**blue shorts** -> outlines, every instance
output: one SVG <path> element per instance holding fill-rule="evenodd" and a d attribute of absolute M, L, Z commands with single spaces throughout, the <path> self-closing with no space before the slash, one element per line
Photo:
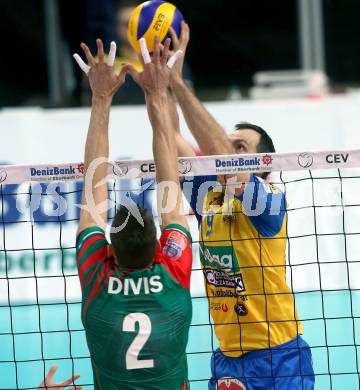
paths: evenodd
<path fill-rule="evenodd" d="M 275 347 L 267 349 L 252 351 L 238 358 L 229 357 L 224 355 L 219 349 L 213 353 L 211 361 L 212 378 L 209 382 L 209 390 L 246 390 L 313 390 L 315 381 L 314 373 L 312 363 L 311 351 L 308 345 L 300 335 L 290 341 Z"/>

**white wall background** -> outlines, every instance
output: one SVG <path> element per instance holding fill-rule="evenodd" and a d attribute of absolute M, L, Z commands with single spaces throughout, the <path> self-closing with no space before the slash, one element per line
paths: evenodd
<path fill-rule="evenodd" d="M 342 96 L 316 100 L 298 100 L 251 102 L 253 101 L 240 102 L 209 103 L 206 106 L 219 122 L 230 132 L 238 121 L 249 121 L 264 127 L 273 137 L 278 152 L 285 152 L 328 149 L 335 148 L 360 148 L 360 98 Z M 45 110 L 41 109 L 12 109 L 0 111 L 0 129 L 1 133 L 0 160 L 18 164 L 74 162 L 82 160 L 84 144 L 89 120 L 90 109 Z M 112 108 L 110 126 L 111 158 L 122 156 L 140 159 L 151 157 L 151 129 L 144 107 L 125 106 Z M 186 138 L 193 139 L 182 119 L 181 124 Z"/>

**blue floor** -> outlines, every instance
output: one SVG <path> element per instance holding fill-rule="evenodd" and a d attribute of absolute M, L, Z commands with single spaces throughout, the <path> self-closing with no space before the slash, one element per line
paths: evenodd
<path fill-rule="evenodd" d="M 83 389 L 92 389 L 92 375 L 84 333 L 81 329 L 80 304 L 62 305 L 51 306 L 11 307 L 12 321 L 10 321 L 10 308 L 0 307 L 0 389 L 35 388 L 41 382 L 44 369 L 42 359 L 51 359 L 46 362 L 46 370 L 54 363 L 60 365 L 56 377 L 59 381 L 70 376 L 74 364 L 75 372 L 81 374 L 80 382 L 88 385 Z M 360 347 L 356 353 L 356 345 L 360 345 L 360 293 L 352 292 L 352 303 L 353 313 L 351 313 L 351 296 L 348 292 L 337 292 L 317 293 L 301 293 L 296 296 L 298 310 L 303 321 L 304 337 L 311 346 L 316 377 L 316 390 L 359 390 L 359 378 L 355 373 L 359 371 L 360 357 Z M 193 300 L 194 313 L 193 324 L 191 328 L 188 349 L 189 374 L 192 390 L 207 389 L 207 379 L 210 375 L 209 365 L 210 351 L 216 347 L 216 341 L 212 336 L 209 320 L 206 298 L 197 298 Z M 42 340 L 39 331 L 39 321 L 43 333 Z M 16 365 L 5 361 L 14 361 L 19 361 Z M 56 330 L 56 333 L 45 333 Z M 70 332 L 64 330 L 69 328 Z"/>

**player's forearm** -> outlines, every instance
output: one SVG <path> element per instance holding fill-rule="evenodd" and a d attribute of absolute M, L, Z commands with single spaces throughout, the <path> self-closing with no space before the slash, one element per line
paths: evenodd
<path fill-rule="evenodd" d="M 175 98 L 172 92 L 168 92 L 170 115 L 173 128 L 175 132 L 174 136 L 175 136 L 176 145 L 177 149 L 177 156 L 182 157 L 188 157 L 195 156 L 194 150 L 190 143 L 185 140 L 181 134 L 180 129 L 180 124 L 178 112 L 177 110 Z"/>
<path fill-rule="evenodd" d="M 100 157 L 108 159 L 109 153 L 109 140 L 108 136 L 109 118 L 111 103 L 111 98 L 93 98 L 91 116 L 89 128 L 87 136 L 85 151 L 85 159 L 84 163 L 86 172 L 92 161 Z M 95 172 L 94 179 L 100 179 L 106 176 L 106 171 L 107 167 L 106 164 L 101 164 Z"/>
<path fill-rule="evenodd" d="M 100 186 L 95 186 L 106 177 L 108 165 L 107 164 L 109 153 L 109 140 L 108 136 L 109 116 L 111 102 L 111 98 L 94 98 L 92 102 L 92 107 L 90 123 L 85 148 L 85 172 L 83 198 L 83 205 L 88 203 L 87 196 L 91 196 L 96 206 L 107 200 L 107 185 L 105 183 Z M 99 224 L 98 220 L 93 220 L 93 215 L 83 211 L 80 220 L 79 231 L 90 223 L 95 223 Z M 97 158 L 102 158 L 105 160 L 95 166 L 90 175 L 89 168 L 90 164 Z M 103 223 L 106 219 L 106 211 L 99 211 L 99 215 Z M 85 195 L 85 192 L 90 190 L 92 192 Z"/>
<path fill-rule="evenodd" d="M 179 181 L 177 155 L 177 151 L 174 137 L 175 133 L 172 121 L 168 97 L 167 95 L 157 95 L 155 96 L 148 96 L 146 99 L 149 117 L 153 128 L 153 150 L 156 167 L 156 176 L 159 187 L 165 182 L 170 182 L 170 192 L 173 188 L 173 193 L 166 192 L 158 191 L 158 196 L 160 196 L 158 203 L 161 216 L 161 225 L 165 226 L 170 223 L 180 223 L 185 224 L 184 217 L 180 215 L 181 207 L 181 193 Z M 165 213 L 161 210 L 168 210 Z"/>
<path fill-rule="evenodd" d="M 167 92 L 168 99 L 168 103 L 170 116 L 174 132 L 177 134 L 181 133 L 180 132 L 180 124 L 178 112 L 177 110 L 175 98 L 172 92 L 170 91 Z"/>
<path fill-rule="evenodd" d="M 181 108 L 189 128 L 199 145 L 202 152 L 207 155 L 214 155 L 229 154 L 233 153 L 233 149 L 228 139 L 225 131 L 222 127 L 205 108 L 203 105 L 187 86 L 183 80 L 179 78 L 175 78 L 172 83 L 172 89 Z"/>
<path fill-rule="evenodd" d="M 146 97 L 147 108 L 149 117 L 153 130 L 153 146 L 154 158 L 157 170 L 157 181 L 178 181 L 178 173 L 176 167 L 177 167 L 176 148 L 174 137 L 174 133 L 173 124 L 171 120 L 170 109 L 167 93 L 147 96 Z"/>

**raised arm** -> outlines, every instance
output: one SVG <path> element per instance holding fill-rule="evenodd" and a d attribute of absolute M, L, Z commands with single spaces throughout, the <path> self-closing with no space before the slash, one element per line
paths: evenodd
<path fill-rule="evenodd" d="M 182 76 L 183 58 L 175 65 L 175 69 L 171 76 L 171 88 L 181 108 L 188 126 L 195 138 L 202 152 L 206 155 L 210 155 L 233 154 L 233 149 L 225 131 L 222 127 L 205 108 L 187 85 Z M 173 42 L 174 48 L 179 49 L 185 52 L 189 41 L 190 31 L 187 24 L 183 21 L 180 39 L 178 39 L 174 30 L 170 30 Z"/>
<path fill-rule="evenodd" d="M 168 89 L 168 98 L 170 115 L 172 123 L 172 127 L 173 127 L 175 132 L 174 135 L 176 143 L 177 151 L 177 157 L 193 157 L 196 155 L 194 149 L 190 143 L 183 137 L 180 131 L 180 127 L 179 116 L 177 110 L 175 98 L 172 91 Z"/>
<path fill-rule="evenodd" d="M 187 222 L 182 211 L 182 195 L 180 187 L 179 178 L 176 145 L 174 141 L 175 130 L 170 111 L 169 98 L 167 90 L 169 83 L 170 73 L 172 64 L 180 53 L 178 51 L 168 62 L 170 40 L 166 41 L 162 54 L 160 54 L 160 47 L 158 35 L 155 40 L 155 49 L 151 60 L 147 50 L 145 40 L 141 40 L 142 52 L 144 60 L 144 72 L 138 73 L 131 65 L 127 65 L 127 69 L 134 79 L 144 91 L 147 106 L 148 114 L 153 130 L 153 146 L 154 158 L 156 166 L 156 174 L 158 186 L 158 209 L 161 220 L 161 224 L 163 227 L 170 224 L 181 224 L 187 228 Z M 169 191 L 160 190 L 168 185 Z"/>
<path fill-rule="evenodd" d="M 187 85 L 183 78 L 183 68 L 184 56 L 174 65 L 174 70 L 171 74 L 171 79 L 170 83 L 171 89 L 177 100 L 180 106 L 188 126 L 199 146 L 202 152 L 206 155 L 221 155 L 234 154 L 235 151 L 224 129 L 207 110 Z M 223 184 L 227 181 L 230 192 L 239 195 L 245 190 L 245 183 L 249 182 L 250 176 L 248 173 L 242 173 L 235 175 L 218 177 Z M 182 22 L 181 34 L 179 40 L 173 28 L 170 31 L 173 42 L 174 50 L 182 50 L 185 54 L 190 38 L 190 30 L 188 25 L 184 22 Z M 186 142 L 179 133 L 177 138 L 178 149 L 181 150 Z M 232 182 L 230 185 L 230 178 Z"/>
<path fill-rule="evenodd" d="M 118 76 L 113 68 L 116 45 L 112 41 L 108 61 L 104 62 L 104 51 L 102 41 L 98 39 L 97 42 L 99 60 L 96 62 L 89 49 L 83 42 L 81 45 L 89 65 L 86 65 L 81 59 L 79 55 L 75 54 L 74 57 L 83 71 L 87 74 L 92 92 L 92 107 L 90 123 L 85 146 L 84 173 L 84 186 L 82 200 L 82 206 L 78 233 L 90 226 L 95 226 L 105 227 L 107 218 L 107 199 L 108 199 L 106 178 L 107 174 L 109 150 L 108 128 L 109 124 L 109 114 L 113 96 L 124 82 L 126 73 L 123 68 Z"/>

